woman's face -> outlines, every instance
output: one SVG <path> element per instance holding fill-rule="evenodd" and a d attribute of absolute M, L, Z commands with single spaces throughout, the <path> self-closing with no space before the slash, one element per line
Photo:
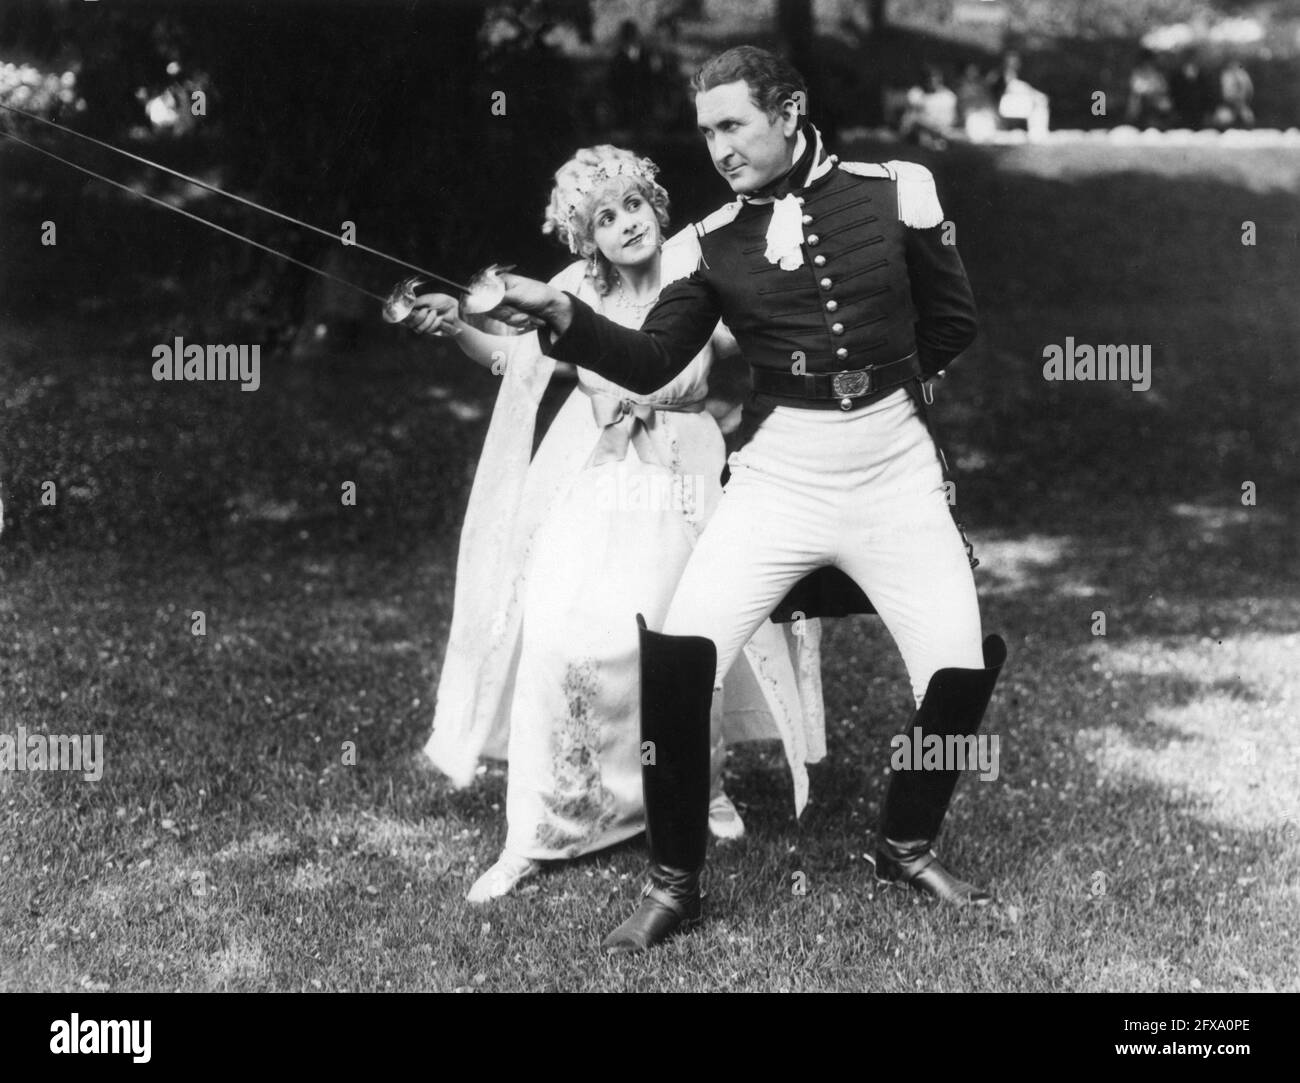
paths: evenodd
<path fill-rule="evenodd" d="M 591 219 L 594 242 L 602 254 L 615 266 L 637 267 L 654 258 L 660 242 L 658 223 L 653 206 L 633 183 L 628 182 L 620 185 L 611 185 L 597 195 Z"/>

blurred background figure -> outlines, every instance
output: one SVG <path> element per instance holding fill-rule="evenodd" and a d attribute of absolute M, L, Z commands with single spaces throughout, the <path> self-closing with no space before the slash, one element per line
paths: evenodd
<path fill-rule="evenodd" d="M 960 134 L 958 127 L 958 97 L 945 83 L 943 73 L 938 67 L 928 66 L 923 86 L 911 88 L 908 93 L 907 104 L 898 126 L 901 138 L 935 149 L 944 149 L 950 139 Z"/>
<path fill-rule="evenodd" d="M 1157 63 L 1153 51 L 1142 48 L 1129 79 L 1129 94 L 1125 116 L 1125 122 L 1140 128 L 1156 127 L 1161 128 L 1166 127 L 1171 117 L 1173 107 L 1167 80 Z"/>
<path fill-rule="evenodd" d="M 694 129 L 694 114 L 693 101 L 686 92 L 688 78 L 683 74 L 680 45 L 681 37 L 681 17 L 676 11 L 661 15 L 655 25 L 652 38 L 646 43 L 653 87 L 655 125 L 657 130 L 677 131 L 683 128 L 689 131 Z"/>
<path fill-rule="evenodd" d="M 1239 60 L 1233 58 L 1223 68 L 1219 77 L 1220 100 L 1214 111 L 1214 123 L 1218 128 L 1241 127 L 1254 127 L 1255 117 L 1252 105 L 1254 86 L 1250 75 Z"/>
<path fill-rule="evenodd" d="M 655 105 L 657 76 L 655 59 L 649 43 L 644 40 L 640 27 L 635 20 L 629 19 L 621 23 L 614 55 L 610 62 L 608 81 L 610 98 L 614 108 L 614 122 L 618 129 L 640 132 L 651 122 Z"/>
<path fill-rule="evenodd" d="M 1047 95 L 1028 84 L 1021 76 L 1021 58 L 1017 52 L 1011 51 L 1005 54 L 1001 68 L 995 74 L 993 80 L 993 90 L 998 102 L 997 110 L 1005 128 L 1014 128 L 1023 125 L 1032 139 L 1044 138 L 1050 127 L 1050 104 Z"/>
<path fill-rule="evenodd" d="M 1184 128 L 1197 129 L 1203 126 L 1211 110 L 1213 101 L 1206 75 L 1195 53 L 1188 53 L 1183 59 L 1170 81 L 1170 96 L 1178 124 Z"/>
<path fill-rule="evenodd" d="M 990 90 L 988 81 L 975 63 L 968 63 L 956 88 L 958 119 L 969 139 L 975 142 L 984 142 L 991 139 L 998 126 L 997 103 Z"/>

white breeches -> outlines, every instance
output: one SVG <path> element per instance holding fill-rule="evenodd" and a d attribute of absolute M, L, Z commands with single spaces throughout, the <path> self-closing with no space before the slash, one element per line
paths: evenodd
<path fill-rule="evenodd" d="M 799 579 L 819 566 L 836 565 L 866 592 L 901 651 L 918 705 L 934 672 L 944 667 L 983 668 L 978 602 L 965 548 L 948 508 L 937 452 L 912 399 L 902 390 L 855 412 L 778 407 L 763 422 L 750 443 L 730 457 L 731 476 L 719 506 L 690 557 L 664 621 L 664 634 L 705 636 L 715 643 L 718 653 L 716 688 L 751 635 Z"/>

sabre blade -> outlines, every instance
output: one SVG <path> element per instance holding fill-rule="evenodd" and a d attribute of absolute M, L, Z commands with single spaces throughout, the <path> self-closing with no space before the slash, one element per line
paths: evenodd
<path fill-rule="evenodd" d="M 208 226 L 215 230 L 296 265 L 326 279 L 356 291 L 382 303 L 385 299 L 358 285 L 327 272 L 276 249 L 179 207 L 174 206 L 150 194 L 139 191 L 26 141 L 8 132 L 0 131 L 0 135 L 113 186 Z"/>
<path fill-rule="evenodd" d="M 47 119 L 5 103 L 0 103 L 0 108 L 45 125 L 177 178 L 195 186 L 336 241 L 341 240 L 337 234 L 268 207 L 242 196 L 224 190 L 210 183 L 191 176 Z M 469 287 L 453 280 L 405 261 L 354 240 L 348 246 L 417 272 L 460 291 L 468 291 Z M 73 163 L 64 161 L 75 168 L 81 168 Z M 83 171 L 99 176 L 88 169 Z M 171 209 L 179 209 L 163 203 Z"/>

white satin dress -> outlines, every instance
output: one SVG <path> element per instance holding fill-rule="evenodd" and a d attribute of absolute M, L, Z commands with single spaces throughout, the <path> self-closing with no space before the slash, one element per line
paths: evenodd
<path fill-rule="evenodd" d="M 712 352 L 707 346 L 669 385 L 650 395 L 636 395 L 580 367 L 577 382 L 530 462 L 528 457 L 539 399 L 554 368 L 533 334 L 502 340 L 507 367 L 472 491 L 461 542 L 451 637 L 440 679 L 433 731 L 424 752 L 456 785 L 469 785 L 480 756 L 508 759 L 506 854 L 537 860 L 570 858 L 608 846 L 645 830 L 641 784 L 637 613 L 660 630 L 685 564 L 721 496 L 724 438 L 704 404 Z M 715 773 L 726 751 L 722 740 L 781 739 L 791 765 L 797 813 L 808 797 L 805 765 L 825 755 L 817 621 L 808 621 L 797 634 L 767 621 L 747 644 L 726 680 L 715 715 Z M 579 261 L 551 280 L 624 326 L 640 326 L 641 316 L 597 296 Z M 671 242 L 664 249 L 663 282 L 691 270 L 689 247 Z"/>

